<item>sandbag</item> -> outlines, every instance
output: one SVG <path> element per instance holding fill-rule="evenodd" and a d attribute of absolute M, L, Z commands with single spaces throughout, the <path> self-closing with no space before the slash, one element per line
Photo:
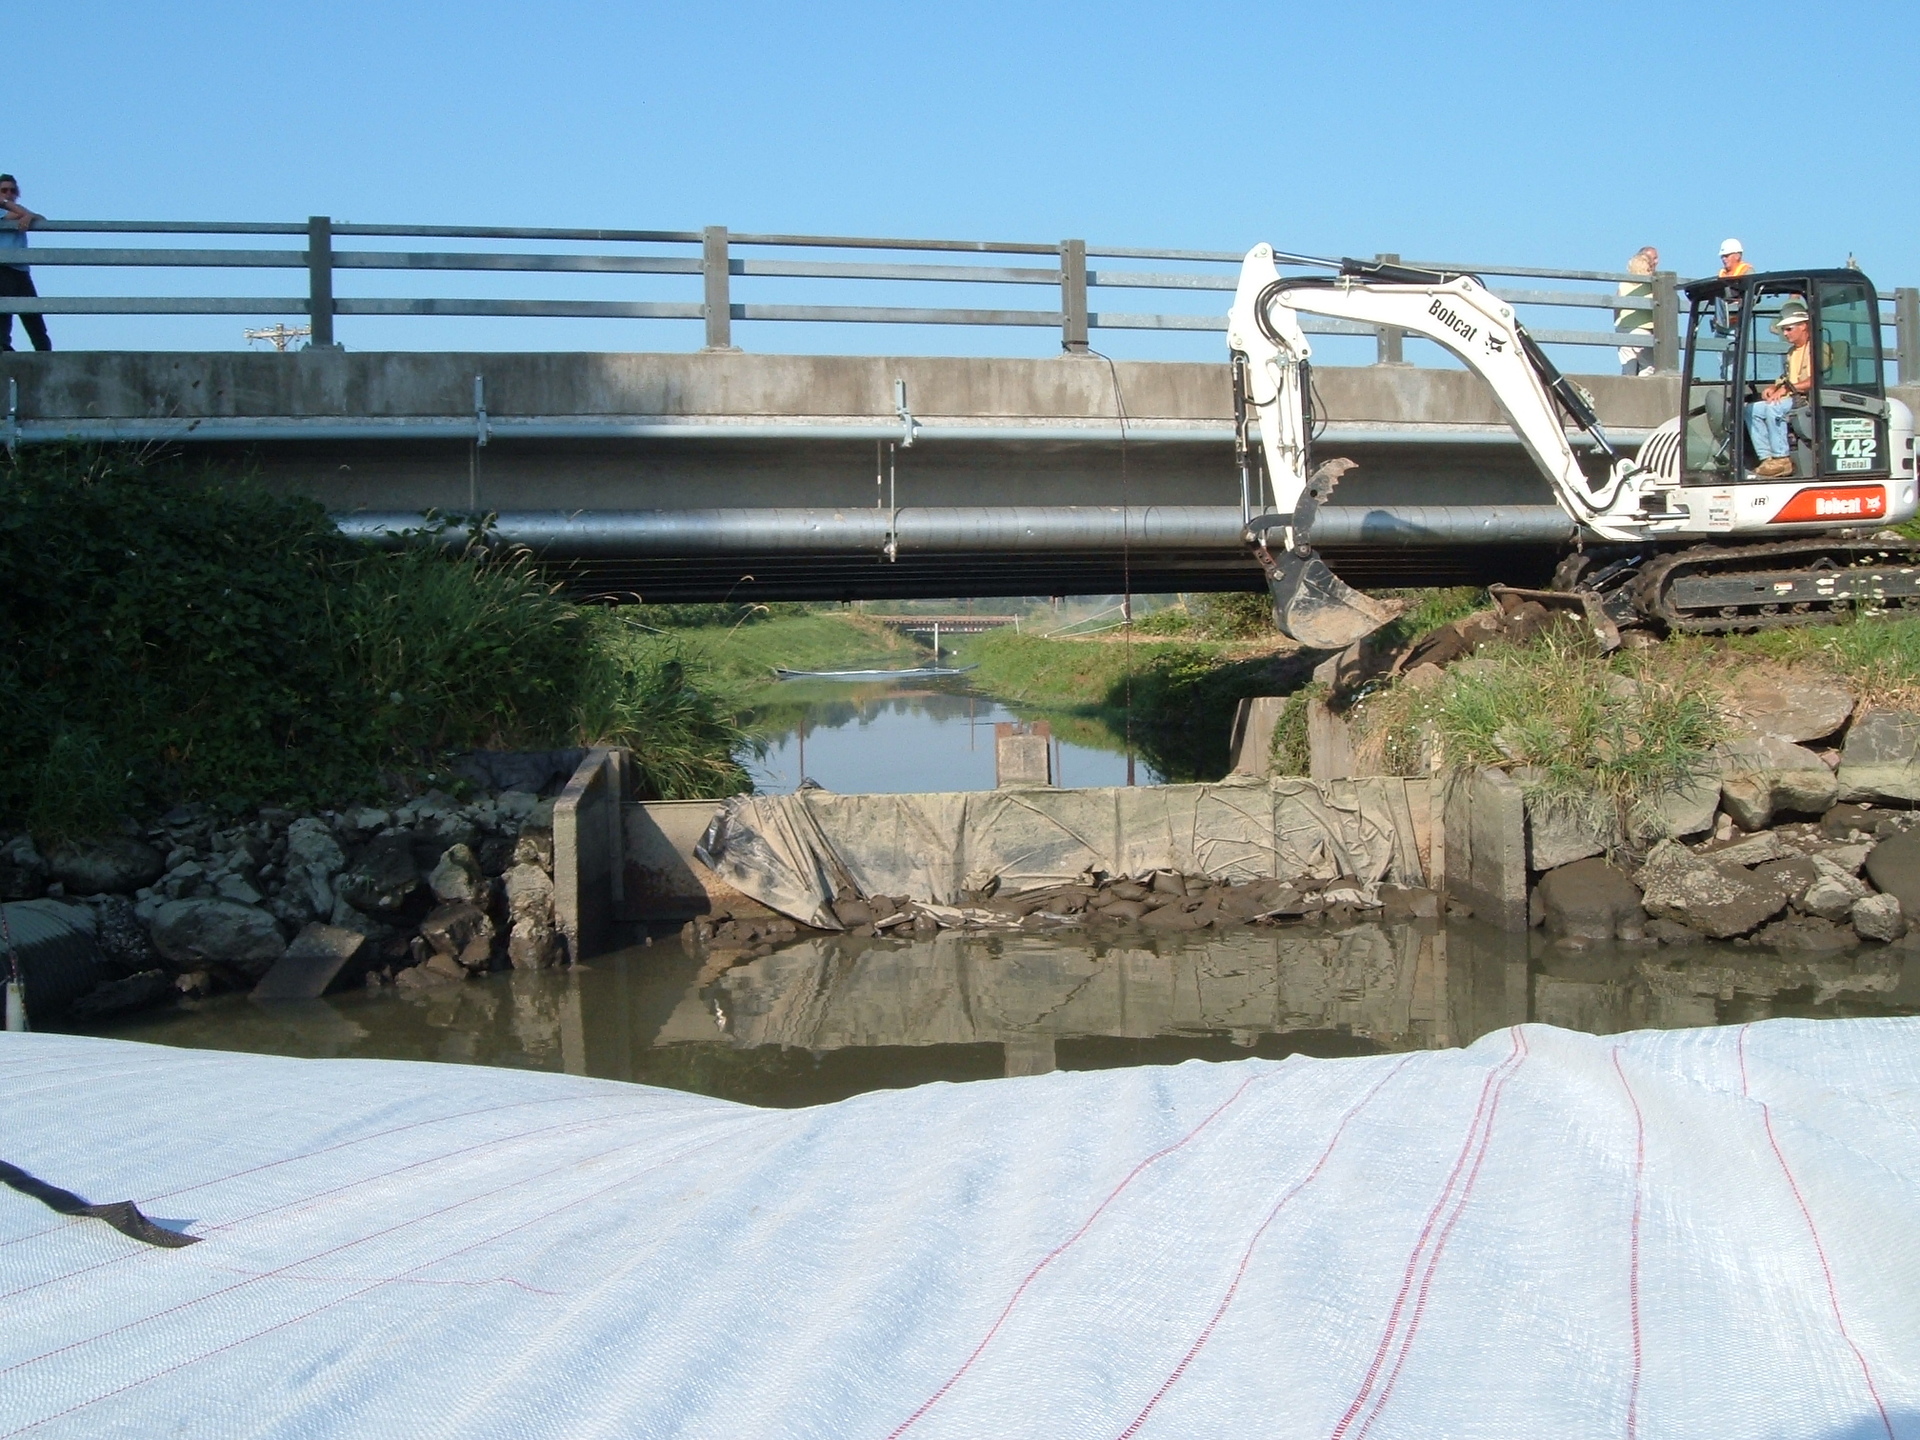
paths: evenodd
<path fill-rule="evenodd" d="M 925 903 L 953 906 L 990 882 L 1009 892 L 1071 881 L 1085 871 L 1127 876 L 1165 869 L 1237 882 L 1266 877 L 1321 883 L 1346 876 L 1366 890 L 1385 880 L 1414 887 L 1428 884 L 1405 779 L 1383 777 L 1352 781 L 1236 780 L 1214 785 L 1058 789 L 1038 786 L 978 792 L 839 795 L 820 790 L 726 801 L 695 852 L 720 880 L 779 912 L 818 928 L 839 929 L 829 904 L 840 893 L 904 895 Z"/>

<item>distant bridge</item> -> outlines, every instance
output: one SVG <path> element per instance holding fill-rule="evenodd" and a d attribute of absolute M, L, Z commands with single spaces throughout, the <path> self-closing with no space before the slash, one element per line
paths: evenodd
<path fill-rule="evenodd" d="M 942 615 L 885 615 L 868 612 L 866 618 L 909 634 L 971 635 L 1008 627 L 1019 628 L 1020 617 L 1013 615 L 946 614 Z"/>

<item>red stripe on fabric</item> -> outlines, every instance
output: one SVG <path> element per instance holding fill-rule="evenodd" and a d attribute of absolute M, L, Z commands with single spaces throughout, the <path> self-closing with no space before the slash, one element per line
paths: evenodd
<path fill-rule="evenodd" d="M 1769 1104 L 1757 1100 L 1768 1142 L 1805 1223 L 1824 1279 L 1831 1310 L 1841 1337 L 1855 1358 L 1888 1440 L 1896 1440 L 1888 1409 L 1882 1398 L 1867 1358 L 1847 1328 L 1838 1296 L 1837 1285 L 1824 1245 L 1804 1194 L 1777 1138 Z M 1748 1025 L 1743 1025 L 1739 1032 L 1738 1049 L 1743 1097 L 1751 1099 L 1745 1053 Z"/>
<path fill-rule="evenodd" d="M 110 1390 L 70 1406 L 65 1410 L 41 1418 L 8 1432 L 0 1433 L 0 1440 L 9 1440 L 13 1437 L 116 1396 L 215 1356 L 240 1347 L 253 1341 L 298 1323 L 390 1284 L 401 1283 L 420 1270 L 424 1270 L 495 1242 L 519 1231 L 544 1222 L 565 1211 L 598 1198 L 657 1170 L 686 1158 L 690 1155 L 718 1144 L 729 1137 L 721 1136 L 700 1146 L 693 1147 L 643 1170 L 637 1175 L 625 1177 L 587 1195 L 583 1196 L 501 1231 L 472 1242 L 453 1251 L 437 1256 L 395 1276 L 383 1277 L 348 1294 L 296 1316 L 278 1322 L 180 1361 L 132 1381 L 127 1382 Z M 266 1272 L 257 1278 L 267 1278 L 322 1258 L 335 1251 L 328 1251 L 304 1261 L 293 1262 L 277 1271 Z M 210 1295 L 172 1308 L 176 1310 L 189 1307 L 215 1295 L 253 1283 L 251 1279 Z M 362 1242 L 357 1240 L 335 1249 L 347 1249 Z M 447 1211 L 455 1209 L 471 1201 L 463 1201 L 456 1205 L 447 1207 Z M 415 1219 L 432 1218 L 424 1215 Z M 91 1343 L 84 1340 L 75 1344 Z M 487 1198 L 481 1195 L 472 1199 Z M 35 1363 L 29 1360 L 20 1364 Z M 47 1354 L 59 1354 L 59 1350 Z M 417 1223 L 410 1220 L 404 1224 Z M 131 1328 L 124 1325 L 118 1329 Z M 61 1349 L 70 1349 L 75 1347 L 68 1346 Z M 515 1188 L 510 1185 L 502 1189 Z M 96 1335 L 93 1339 L 104 1338 Z M 404 1225 L 391 1228 L 404 1228 Z M 110 1335 L 115 1331 L 104 1332 Z M 369 1236 L 362 1239 L 377 1238 Z M 130 1324 L 145 1323 L 141 1321 Z M 35 1359 L 49 1358 L 43 1356 Z"/>
<path fill-rule="evenodd" d="M 126 1322 L 94 1335 L 57 1347 L 53 1350 L 21 1360 L 0 1368 L 0 1376 L 85 1346 L 168 1315 L 175 1314 L 250 1285 L 278 1276 L 287 1271 L 297 1269 L 351 1249 L 374 1239 L 389 1235 L 412 1226 L 453 1212 L 464 1207 L 565 1171 L 578 1168 L 582 1165 L 597 1162 L 631 1149 L 641 1142 L 634 1142 L 629 1144 L 616 1146 L 611 1149 L 583 1159 L 576 1159 L 531 1176 L 527 1176 L 479 1194 L 471 1196 L 363 1236 L 331 1247 L 318 1253 L 286 1264 L 188 1300 L 183 1301 L 159 1311 Z M 668 1164 L 676 1163 L 690 1155 L 719 1144 L 731 1137 L 722 1135 L 701 1145 L 691 1147 L 642 1171 L 641 1174 L 647 1174 Z M 525 1227 L 517 1225 L 497 1235 L 486 1237 L 429 1263 L 436 1263 L 487 1243 Z M 559 1208 L 563 1210 L 592 1197 L 591 1195 Z M 280 1327 L 276 1325 L 258 1333 L 263 1334 Z M 770 1119 L 762 1124 L 778 1123 L 776 1119 Z M 616 1182 L 616 1186 L 638 1176 Z M 757 1130 L 761 1126 L 749 1127 Z M 384 1280 L 378 1283 L 390 1283 Z M 168 1373 L 164 1371 L 155 1374 Z M 102 1396 L 95 1399 L 107 1398 Z M 353 1298 L 349 1296 L 342 1299 Z"/>
<path fill-rule="evenodd" d="M 586 1127 L 621 1118 L 618 1114 L 592 1120 L 567 1120 L 483 1142 L 454 1151 L 450 1151 L 370 1176 L 321 1194 L 331 1194 L 341 1190 L 350 1189 L 357 1185 L 371 1183 L 435 1161 L 491 1145 L 504 1144 L 565 1131 L 571 1128 Z M 37 1289 L 69 1280 L 106 1268 L 135 1261 L 151 1261 L 157 1258 L 154 1249 L 143 1248 L 107 1258 L 88 1266 L 44 1279 L 11 1291 L 0 1292 L 0 1300 L 9 1300 Z M 308 1196 L 301 1199 L 248 1214 L 209 1228 L 206 1234 L 210 1236 L 239 1226 L 273 1213 L 311 1200 L 318 1197 Z M 85 1225 L 87 1221 L 77 1220 L 72 1225 Z M 54 1230 L 72 1228 L 72 1226 L 54 1227 Z M 272 1168 L 268 1165 L 254 1168 L 259 1169 Z M 55 1233 L 51 1230 L 39 1233 Z M 238 1174 L 251 1173 L 243 1171 Z M 313 1154 L 326 1153 L 322 1151 Z M 276 1164 L 285 1162 L 271 1162 Z"/>
<path fill-rule="evenodd" d="M 1408 1054 L 1343 1115 L 1326 1147 L 1306 1175 L 1287 1190 L 1268 1212 L 1247 1244 L 1224 1296 L 1195 1341 L 1130 1424 L 1120 1434 L 1119 1440 L 1132 1440 L 1165 1396 L 1182 1377 L 1200 1351 L 1208 1342 L 1235 1296 L 1259 1241 L 1281 1211 L 1320 1174 L 1350 1122 L 1413 1057 Z"/>
<path fill-rule="evenodd" d="M 1640 1297 L 1640 1266 L 1645 1154 L 1645 1127 L 1643 1113 L 1622 1066 L 1620 1045 L 1612 1048 L 1612 1063 L 1632 1108 L 1635 1124 L 1635 1158 L 1633 1174 L 1633 1199 L 1630 1228 L 1628 1292 L 1630 1317 L 1631 1364 L 1626 1427 L 1627 1440 L 1638 1440 L 1638 1401 L 1643 1369 L 1643 1338 Z"/>
<path fill-rule="evenodd" d="M 930 1411 L 977 1362 L 1034 1280 L 1056 1259 L 1085 1235 L 1103 1212 L 1149 1167 L 1186 1146 L 1257 1082 L 1281 1073 L 1280 1068 L 1250 1077 L 1180 1139 L 1143 1159 L 1126 1175 L 1073 1232 L 1042 1257 L 1017 1284 L 1012 1294 L 976 1347 L 936 1391 L 888 1434 L 887 1440 L 896 1440 Z"/>
<path fill-rule="evenodd" d="M 1389 1314 L 1388 1323 L 1357 1395 L 1331 1433 L 1331 1440 L 1341 1440 L 1370 1399 L 1393 1347 L 1402 1313 L 1413 1290 L 1424 1253 L 1471 1159 L 1490 1101 L 1509 1066 L 1515 1066 L 1524 1055 L 1524 1041 L 1519 1027 L 1513 1027 L 1511 1054 L 1487 1074 L 1465 1139 L 1439 1196 L 1431 1210 L 1406 1263 L 1401 1285 Z"/>
<path fill-rule="evenodd" d="M 1395 1358 L 1394 1364 L 1355 1439 L 1363 1440 L 1386 1406 L 1402 1372 L 1427 1308 L 1433 1281 L 1451 1234 L 1464 1214 L 1490 1146 L 1499 1107 L 1507 1084 L 1526 1058 L 1528 1051 L 1524 1036 L 1516 1030 L 1517 1056 L 1510 1056 L 1507 1069 L 1500 1076 L 1493 1093 L 1473 1162 L 1463 1186 L 1430 1254 L 1418 1288 L 1416 1303 Z"/>

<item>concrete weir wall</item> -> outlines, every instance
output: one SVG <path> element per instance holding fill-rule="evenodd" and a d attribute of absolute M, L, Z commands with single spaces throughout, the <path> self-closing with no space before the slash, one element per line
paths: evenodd
<path fill-rule="evenodd" d="M 630 756 L 614 748 L 590 751 L 555 807 L 555 915 L 575 960 L 587 959 L 636 940 L 648 924 L 680 921 L 711 913 L 746 913 L 755 903 L 715 874 L 694 855 L 695 846 L 723 805 L 717 801 L 638 802 L 625 797 L 631 771 Z M 1428 885 L 1471 907 L 1476 915 L 1503 930 L 1523 931 L 1527 920 L 1527 863 L 1524 810 L 1516 788 L 1499 776 L 1473 775 L 1445 782 L 1395 777 L 1317 782 L 1297 779 L 1274 782 L 1286 790 L 1307 790 L 1329 805 L 1351 805 L 1356 786 L 1390 785 L 1404 795 L 1419 864 Z M 902 797 L 901 802 L 956 806 L 969 795 Z M 1214 791 L 1217 786 L 1152 787 L 1175 803 L 1183 791 Z M 1152 837 L 1115 836 L 1120 851 L 1136 851 Z M 822 797 L 822 804 L 858 800 L 870 806 L 890 797 Z M 1041 786 L 1036 794 L 1067 794 Z"/>

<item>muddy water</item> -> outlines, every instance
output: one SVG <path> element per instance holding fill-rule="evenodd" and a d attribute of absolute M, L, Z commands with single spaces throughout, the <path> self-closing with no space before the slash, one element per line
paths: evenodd
<path fill-rule="evenodd" d="M 823 1103 L 867 1090 L 1049 1071 L 1305 1053 L 1329 1057 L 1460 1045 L 1515 1022 L 1540 1021 L 1595 1033 L 1736 1023 L 1775 1016 L 1920 1015 L 1920 948 L 1873 946 L 1813 957 L 1710 944 L 1686 949 L 1556 949 L 1541 936 L 1508 936 L 1469 921 L 1435 925 L 1267 928 L 1102 943 L 1075 936 L 944 934 L 917 940 L 804 940 L 699 984 L 698 961 L 670 937 L 565 972 L 509 973 L 427 992 L 356 991 L 309 1002 L 259 1004 L 235 995 L 135 1017 L 102 1032 L 145 1042 L 298 1055 L 412 1059 L 544 1069 L 634 1081 L 778 1107 Z"/>
<path fill-rule="evenodd" d="M 760 793 L 791 793 L 803 777 L 841 793 L 986 790 L 996 786 L 994 724 L 1024 718 L 995 699 L 969 691 L 960 680 L 894 683 L 789 682 L 764 693 L 763 719 L 755 728 L 767 741 L 766 751 L 747 766 Z M 1102 737 L 1096 725 L 1054 720 L 1053 772 L 1057 784 L 1079 787 L 1158 783 L 1159 777 L 1137 756 L 1130 769 L 1122 741 L 1104 749 L 1076 741 Z"/>

